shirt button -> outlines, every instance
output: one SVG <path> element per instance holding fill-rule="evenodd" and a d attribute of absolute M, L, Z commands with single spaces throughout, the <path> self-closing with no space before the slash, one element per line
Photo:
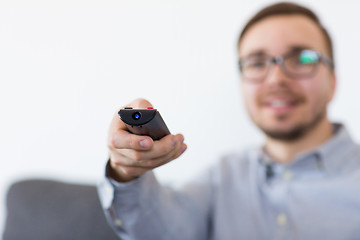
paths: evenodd
<path fill-rule="evenodd" d="M 282 213 L 283 214 L 279 214 L 277 217 L 277 224 L 280 226 L 285 226 L 287 223 L 287 217 L 286 215 Z"/>
<path fill-rule="evenodd" d="M 115 218 L 114 223 L 117 227 L 121 227 L 123 223 L 120 219 L 116 219 Z"/>
<path fill-rule="evenodd" d="M 288 181 L 292 179 L 293 177 L 293 175 L 291 171 L 287 170 L 283 172 L 283 179 Z"/>

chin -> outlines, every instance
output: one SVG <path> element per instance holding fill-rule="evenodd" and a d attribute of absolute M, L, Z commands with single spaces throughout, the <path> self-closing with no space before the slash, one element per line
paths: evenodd
<path fill-rule="evenodd" d="M 274 139 L 284 141 L 295 141 L 299 139 L 305 135 L 307 131 L 307 128 L 303 126 L 299 125 L 301 126 L 294 127 L 290 129 L 278 129 L 260 128 L 265 134 L 266 136 L 271 138 Z"/>
<path fill-rule="evenodd" d="M 299 123 L 292 126 L 290 126 L 286 127 L 285 122 L 282 126 L 276 127 L 272 126 L 274 127 L 262 126 L 258 125 L 259 128 L 264 132 L 266 136 L 276 140 L 285 141 L 295 141 L 299 139 L 300 139 L 319 125 L 324 118 L 325 115 L 321 114 L 317 114 L 311 121 L 304 123 Z M 281 126 L 281 123 L 277 124 Z"/>

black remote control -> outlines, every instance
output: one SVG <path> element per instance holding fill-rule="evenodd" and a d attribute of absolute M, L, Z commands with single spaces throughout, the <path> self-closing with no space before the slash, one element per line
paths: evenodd
<path fill-rule="evenodd" d="M 118 113 L 121 120 L 126 124 L 129 131 L 135 134 L 140 135 L 145 135 L 150 136 L 154 140 L 158 140 L 167 135 L 171 133 L 170 132 L 167 127 L 159 112 L 155 109 L 150 108 L 146 109 L 135 109 L 128 107 L 127 108 L 121 109 Z"/>

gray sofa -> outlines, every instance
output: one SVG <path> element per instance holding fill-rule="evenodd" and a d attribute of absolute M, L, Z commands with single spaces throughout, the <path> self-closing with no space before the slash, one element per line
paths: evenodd
<path fill-rule="evenodd" d="M 107 223 L 98 197 L 96 187 L 88 185 L 72 184 L 54 181 L 44 180 L 24 180 L 14 184 L 9 188 L 7 196 L 7 216 L 2 240 L 69 240 L 73 239 L 80 240 L 117 240 L 119 239 L 111 228 Z"/>

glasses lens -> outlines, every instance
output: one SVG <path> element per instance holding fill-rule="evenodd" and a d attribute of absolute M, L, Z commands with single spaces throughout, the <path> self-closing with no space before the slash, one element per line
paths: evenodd
<path fill-rule="evenodd" d="M 240 68 L 243 75 L 246 79 L 253 80 L 259 79 L 265 76 L 267 72 L 269 66 L 268 65 L 268 61 L 266 57 L 251 57 L 239 62 L 240 63 Z"/>
<path fill-rule="evenodd" d="M 303 50 L 294 53 L 288 56 L 284 59 L 284 68 L 285 66 L 287 72 L 296 77 L 300 77 L 307 76 L 313 73 L 319 61 L 319 56 L 316 51 L 308 50 Z"/>

